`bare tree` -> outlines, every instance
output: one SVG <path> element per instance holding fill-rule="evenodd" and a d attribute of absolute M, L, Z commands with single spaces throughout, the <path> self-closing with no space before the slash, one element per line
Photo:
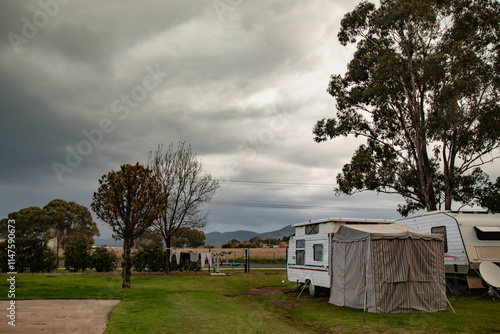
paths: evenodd
<path fill-rule="evenodd" d="M 159 145 L 157 151 L 149 153 L 149 166 L 157 178 L 162 187 L 163 192 L 169 194 L 169 200 L 166 209 L 162 211 L 153 226 L 162 235 L 167 249 L 166 258 L 165 273 L 170 274 L 170 249 L 173 235 L 182 227 L 196 229 L 201 229 L 206 226 L 208 213 L 202 210 L 202 205 L 210 201 L 219 187 L 218 179 L 203 171 L 202 164 L 197 158 L 190 145 L 180 142 L 176 152 L 171 144 L 166 152 L 162 153 L 163 145 Z"/>

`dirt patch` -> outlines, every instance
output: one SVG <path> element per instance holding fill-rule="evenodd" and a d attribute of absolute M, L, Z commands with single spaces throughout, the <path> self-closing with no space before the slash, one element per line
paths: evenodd
<path fill-rule="evenodd" d="M 273 301 L 272 303 L 274 307 L 279 308 L 287 308 L 292 307 L 294 303 L 292 302 L 277 301 Z"/>
<path fill-rule="evenodd" d="M 8 324 L 9 318 L 4 315 L 8 315 L 9 301 L 0 301 L 0 309 L 3 310 L 4 318 L 0 323 L 0 333 L 70 333 L 74 334 L 83 333 L 103 333 L 108 325 L 112 310 L 121 300 L 21 300 L 15 302 L 15 327 Z"/>
<path fill-rule="evenodd" d="M 260 288 L 255 288 L 248 291 L 247 290 L 247 295 L 272 295 L 283 294 L 283 293 L 280 289 L 272 287 L 258 287 Z"/>

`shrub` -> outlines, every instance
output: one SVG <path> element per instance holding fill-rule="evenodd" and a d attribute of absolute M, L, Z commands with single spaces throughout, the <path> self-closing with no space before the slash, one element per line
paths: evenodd
<path fill-rule="evenodd" d="M 100 247 L 95 249 L 92 257 L 92 265 L 96 270 L 98 272 L 109 272 L 113 271 L 116 267 L 115 262 L 119 261 L 116 255 L 113 251 L 108 249 L 104 247 Z"/>
<path fill-rule="evenodd" d="M 65 259 L 65 265 L 66 269 L 71 271 L 76 272 L 80 269 L 84 272 L 88 268 L 92 267 L 92 258 L 90 252 L 90 246 L 86 242 L 80 241 L 70 242 L 67 246 L 64 253 Z"/>
<path fill-rule="evenodd" d="M 136 271 L 143 271 L 147 269 L 152 272 L 158 272 L 164 270 L 165 262 L 165 258 L 166 254 L 161 245 L 148 245 L 150 246 L 145 246 L 139 249 L 133 257 L 133 266 Z"/>
<path fill-rule="evenodd" d="M 3 272 L 16 271 L 18 273 L 27 271 L 34 272 L 48 272 L 56 268 L 56 254 L 51 251 L 43 240 L 34 238 L 15 238 L 15 270 L 12 270 L 8 265 L 8 248 L 7 241 L 0 243 L 0 257 L 1 269 Z"/>

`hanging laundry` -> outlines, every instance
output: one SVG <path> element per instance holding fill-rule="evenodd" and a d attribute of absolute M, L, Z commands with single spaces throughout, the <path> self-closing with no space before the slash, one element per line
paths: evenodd
<path fill-rule="evenodd" d="M 205 265 L 206 261 L 209 257 L 209 254 L 211 253 L 200 253 L 201 265 L 201 269 L 203 269 Z M 209 262 L 210 264 L 210 261 Z"/>
<path fill-rule="evenodd" d="M 200 253 L 200 261 L 201 269 L 205 268 L 204 267 L 205 261 L 206 257 L 205 259 L 205 255 L 204 253 Z"/>
<path fill-rule="evenodd" d="M 212 253 L 210 252 L 208 253 L 206 253 L 206 257 L 208 261 L 209 268 L 212 267 Z"/>
<path fill-rule="evenodd" d="M 171 250 L 171 257 L 172 259 L 175 255 L 177 265 L 181 264 L 180 263 L 180 260 L 181 252 L 175 250 Z"/>
<path fill-rule="evenodd" d="M 190 253 L 190 261 L 194 263 L 195 262 L 197 262 L 200 258 L 200 254 L 196 253 Z"/>
<path fill-rule="evenodd" d="M 186 262 L 186 261 L 190 260 L 190 253 L 181 253 L 181 256 L 180 256 L 182 264 L 184 265 Z"/>

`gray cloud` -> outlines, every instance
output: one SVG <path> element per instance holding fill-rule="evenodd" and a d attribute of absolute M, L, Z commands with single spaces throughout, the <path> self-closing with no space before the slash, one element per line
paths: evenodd
<path fill-rule="evenodd" d="M 2 160 L 0 167 L 0 216 L 31 205 L 43 206 L 56 197 L 74 201 L 89 207 L 100 176 L 124 163 L 147 162 L 148 151 L 156 149 L 157 145 L 185 141 L 192 146 L 207 170 L 223 182 L 215 202 L 261 203 L 311 207 L 298 209 L 231 206 L 214 203 L 206 206 L 211 212 L 207 230 L 227 231 L 245 227 L 262 232 L 303 220 L 331 216 L 375 215 L 379 218 L 393 215 L 399 198 L 361 195 L 349 198 L 333 196 L 332 187 L 248 184 L 237 184 L 226 181 L 243 180 L 294 183 L 334 184 L 336 174 L 349 159 L 358 141 L 349 139 L 319 144 L 313 143 L 312 128 L 317 120 L 334 115 L 334 101 L 326 92 L 330 74 L 344 72 L 353 49 L 341 47 L 336 38 L 341 17 L 356 5 L 347 1 L 208 1 L 77 1 L 47 0 L 48 7 L 41 7 L 38 1 L 1 1 L 0 24 L 0 128 Z M 54 161 L 68 167 L 68 161 L 73 165 L 58 178 L 53 168 Z M 382 207 L 387 211 L 355 211 L 355 207 Z M 99 221 L 102 234 L 109 237 L 110 231 Z M 68 152 L 79 152 L 79 160 Z"/>

